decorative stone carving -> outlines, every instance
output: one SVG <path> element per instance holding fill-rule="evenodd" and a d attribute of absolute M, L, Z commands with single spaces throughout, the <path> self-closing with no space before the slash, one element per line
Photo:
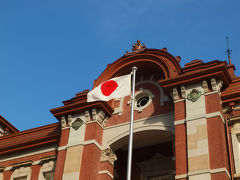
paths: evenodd
<path fill-rule="evenodd" d="M 31 176 L 31 167 L 29 166 L 19 166 L 21 167 L 17 167 L 12 174 L 10 180 L 14 180 L 20 177 L 26 177 L 27 180 L 30 180 Z"/>
<path fill-rule="evenodd" d="M 152 100 L 155 96 L 150 90 L 142 88 L 140 88 L 139 91 L 138 90 L 135 94 L 135 105 L 134 110 L 138 110 L 136 111 L 141 112 L 147 107 L 151 104 Z M 146 104 L 142 106 L 138 106 L 138 102 L 141 98 L 145 98 L 143 97 L 147 97 L 149 98 Z M 130 104 L 131 106 L 131 101 L 132 100 L 128 101 L 128 105 Z"/>
<path fill-rule="evenodd" d="M 114 100 L 115 102 L 119 101 L 120 103 L 119 102 L 119 107 L 114 108 L 114 110 L 113 114 L 117 114 L 117 112 L 119 116 L 121 116 L 123 111 L 123 107 L 121 106 L 123 106 L 123 102 L 124 98 L 123 97 L 121 98 L 115 98 Z"/>
<path fill-rule="evenodd" d="M 72 124 L 72 116 L 70 115 L 68 115 L 68 124 L 71 128 Z"/>
<path fill-rule="evenodd" d="M 83 120 L 79 118 L 77 118 L 72 124 L 72 128 L 76 130 L 78 130 L 83 124 Z"/>
<path fill-rule="evenodd" d="M 128 56 L 136 54 L 142 52 L 146 49 L 146 45 L 140 42 L 142 41 L 138 40 L 137 39 L 137 43 L 133 43 L 132 46 L 132 52 L 130 52 L 126 51 L 125 56 Z"/>
<path fill-rule="evenodd" d="M 93 121 L 96 121 L 100 123 L 98 124 L 100 124 L 104 127 L 105 126 L 108 119 L 108 118 L 104 112 L 105 111 L 100 110 L 92 109 L 92 117 Z"/>
<path fill-rule="evenodd" d="M 0 123 L 0 136 L 3 136 L 5 133 L 4 128 Z"/>
<path fill-rule="evenodd" d="M 205 79 L 202 83 L 202 87 L 203 87 L 205 93 L 207 93 L 209 91 L 208 84 L 206 80 Z"/>
<path fill-rule="evenodd" d="M 181 92 L 182 98 L 184 98 L 185 100 L 186 96 L 186 91 L 185 86 L 181 86 Z"/>
<path fill-rule="evenodd" d="M 218 84 L 218 91 L 221 92 L 222 84 L 223 86 L 223 81 L 219 81 Z"/>
<path fill-rule="evenodd" d="M 102 111 L 101 110 L 98 114 L 97 122 L 98 121 L 100 123 L 102 123 L 104 119 L 105 115 L 106 114 Z"/>
<path fill-rule="evenodd" d="M 86 122 L 89 122 L 90 120 L 90 114 L 88 110 L 85 111 L 85 116 Z"/>
<path fill-rule="evenodd" d="M 117 159 L 117 156 L 115 154 L 112 150 L 111 148 L 107 148 L 107 149 L 101 151 L 101 156 L 100 161 L 108 161 L 113 165 L 114 165 L 114 161 L 118 160 Z"/>
<path fill-rule="evenodd" d="M 174 101 L 179 99 L 179 95 L 177 89 L 178 88 L 174 88 L 172 92 L 173 98 Z"/>
<path fill-rule="evenodd" d="M 221 92 L 221 88 L 222 88 L 223 81 L 218 81 L 218 83 L 214 77 L 212 80 L 211 78 L 211 82 L 212 90 L 215 91 Z"/>
<path fill-rule="evenodd" d="M 146 45 L 140 42 L 142 41 L 138 40 L 137 39 L 137 43 L 132 43 L 132 50 L 134 51 L 142 49 L 145 49 L 146 47 Z"/>
<path fill-rule="evenodd" d="M 47 175 L 44 173 L 53 173 L 55 169 L 55 160 L 50 158 L 50 159 L 47 160 L 48 157 L 46 157 L 44 161 L 41 163 L 43 163 L 40 170 L 38 180 L 44 180 L 47 178 L 43 176 Z"/>
<path fill-rule="evenodd" d="M 103 121 L 102 126 L 105 127 L 108 120 L 108 117 L 106 117 Z"/>
<path fill-rule="evenodd" d="M 217 91 L 218 89 L 217 88 L 217 84 L 216 79 L 212 78 L 214 79 L 211 79 L 211 83 L 212 89 L 213 91 Z"/>
<path fill-rule="evenodd" d="M 45 162 L 42 166 L 42 168 L 46 171 L 53 170 L 55 167 L 55 162 L 52 160 L 48 162 Z"/>
<path fill-rule="evenodd" d="M 0 124 L 0 136 L 2 136 L 11 134 L 11 132 L 9 128 L 7 127 L 5 127 Z"/>
<path fill-rule="evenodd" d="M 188 94 L 187 99 L 190 101 L 195 102 L 199 99 L 202 94 L 201 91 L 197 90 L 198 89 L 194 89 Z"/>
<path fill-rule="evenodd" d="M 64 128 L 67 126 L 65 117 L 63 115 L 61 118 L 61 127 Z"/>
<path fill-rule="evenodd" d="M 97 117 L 97 113 L 96 109 L 92 109 L 92 117 L 93 121 L 96 121 Z"/>

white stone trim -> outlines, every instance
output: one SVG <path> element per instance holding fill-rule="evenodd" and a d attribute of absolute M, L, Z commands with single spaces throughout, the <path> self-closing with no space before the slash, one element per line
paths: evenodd
<path fill-rule="evenodd" d="M 33 161 L 32 165 L 39 165 L 41 162 L 41 160 L 36 160 L 38 161 Z"/>
<path fill-rule="evenodd" d="M 212 174 L 216 173 L 225 172 L 228 176 L 230 180 L 231 178 L 231 177 L 229 173 L 226 168 L 219 168 L 215 169 L 211 169 L 210 172 Z"/>
<path fill-rule="evenodd" d="M 209 173 L 212 174 L 224 172 L 226 173 L 229 179 L 231 179 L 231 177 L 229 173 L 225 167 L 223 168 L 211 169 L 207 169 L 198 171 L 190 172 L 187 174 L 183 174 L 175 176 L 175 179 L 179 179 L 184 178 L 191 176 L 203 174 Z"/>
<path fill-rule="evenodd" d="M 85 145 L 94 144 L 101 150 L 102 150 L 102 146 L 95 140 L 88 140 L 90 141 L 86 141 L 82 144 Z"/>
<path fill-rule="evenodd" d="M 211 91 L 213 92 L 209 92 L 205 93 L 205 97 L 206 96 L 213 94 L 217 94 L 219 95 L 221 94 L 217 91 Z"/>
<path fill-rule="evenodd" d="M 167 113 L 165 114 L 148 118 L 145 118 L 137 120 L 134 120 L 134 133 L 151 130 L 159 130 L 166 131 L 173 134 L 175 133 L 174 128 L 174 113 Z M 129 125 L 129 121 L 125 123 L 119 124 L 108 127 L 105 128 L 103 132 L 102 145 L 103 148 L 105 149 L 112 145 L 115 142 L 129 135 L 129 130 L 128 132 Z M 113 150 L 116 150 L 113 148 L 112 146 Z"/>
<path fill-rule="evenodd" d="M 119 107 L 114 108 L 114 112 L 111 114 L 117 114 L 117 112 L 119 116 L 121 116 L 123 111 L 123 107 L 124 97 L 120 97 L 122 98 L 115 98 L 114 101 L 115 102 L 119 101 L 120 103 L 119 102 Z"/>
<path fill-rule="evenodd" d="M 10 167 L 7 167 L 3 170 L 6 171 L 10 171 L 12 168 L 12 166 L 8 166 Z"/>
<path fill-rule="evenodd" d="M 85 123 L 87 124 L 96 123 L 103 129 L 104 129 L 103 125 L 99 123 L 100 122 L 96 120 L 94 121 L 89 121 Z"/>
<path fill-rule="evenodd" d="M 183 174 L 181 175 L 176 175 L 175 178 L 176 180 L 179 179 L 183 178 L 187 178 L 189 176 L 187 174 Z"/>
<path fill-rule="evenodd" d="M 176 103 L 181 102 L 186 100 L 184 99 L 177 99 L 179 100 L 175 100 L 174 103 Z"/>
<path fill-rule="evenodd" d="M 63 127 L 62 130 L 71 128 L 69 126 L 67 127 Z"/>
<path fill-rule="evenodd" d="M 98 172 L 99 175 L 103 174 L 107 174 L 108 175 L 113 179 L 115 177 L 107 170 L 102 170 Z"/>
<path fill-rule="evenodd" d="M 62 146 L 58 148 L 58 152 L 59 151 L 67 149 L 67 146 Z"/>
<path fill-rule="evenodd" d="M 185 124 L 186 123 L 186 119 L 182 119 L 184 120 L 180 120 L 174 121 L 174 125 L 176 126 L 181 124 Z"/>
<path fill-rule="evenodd" d="M 0 162 L 8 161 L 11 160 L 15 159 L 29 156 L 43 153 L 52 151 L 57 150 L 57 147 L 56 146 L 52 146 L 48 148 L 38 148 L 43 150 L 34 150 L 27 152 L 26 151 L 21 153 L 18 154 L 20 155 L 16 155 L 16 154 L 11 157 L 7 156 L 8 157 L 0 157 Z"/>
<path fill-rule="evenodd" d="M 92 140 L 85 141 L 82 143 L 83 142 L 77 143 L 72 145 L 62 146 L 58 148 L 58 151 L 65 150 L 70 147 L 78 146 L 79 145 L 83 145 L 94 144 L 101 150 L 102 150 L 102 146 L 95 140 L 94 139 Z"/>
<path fill-rule="evenodd" d="M 197 120 L 201 118 L 209 118 L 213 117 L 220 116 L 220 117 L 224 124 L 225 124 L 224 118 L 223 118 L 222 114 L 218 111 L 216 112 L 205 114 L 197 114 L 194 116 L 190 117 L 186 117 L 186 121 L 192 121 Z"/>
<path fill-rule="evenodd" d="M 142 121 L 148 120 L 148 121 L 152 119 L 159 118 L 166 116 L 170 116 L 174 114 L 175 113 L 167 113 L 159 115 L 156 116 L 152 116 L 147 118 L 137 119 L 139 120 L 134 120 L 134 123 Z M 118 124 L 106 127 L 103 129 L 105 130 L 117 127 L 126 125 L 130 123 L 131 122 L 126 122 L 124 123 Z"/>
<path fill-rule="evenodd" d="M 186 119 L 186 121 L 191 121 L 198 120 L 204 118 L 206 118 L 206 114 L 196 114 L 194 115 L 190 116 L 192 117 L 187 116 Z"/>
<path fill-rule="evenodd" d="M 220 117 L 224 124 L 225 124 L 224 118 L 223 118 L 222 114 L 218 111 L 216 112 L 206 114 L 206 118 L 210 118 L 218 116 L 220 116 Z"/>

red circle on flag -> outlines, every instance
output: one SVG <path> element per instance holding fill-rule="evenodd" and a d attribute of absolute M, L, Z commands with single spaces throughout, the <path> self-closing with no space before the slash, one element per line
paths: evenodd
<path fill-rule="evenodd" d="M 101 85 L 101 91 L 103 95 L 108 96 L 112 94 L 118 86 L 118 84 L 114 81 L 112 80 L 110 80 L 106 82 Z"/>

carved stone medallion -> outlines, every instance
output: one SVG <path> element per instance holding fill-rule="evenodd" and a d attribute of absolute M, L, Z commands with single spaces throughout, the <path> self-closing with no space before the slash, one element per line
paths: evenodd
<path fill-rule="evenodd" d="M 83 120 L 79 118 L 77 118 L 72 124 L 72 128 L 76 130 L 78 130 L 82 125 L 83 124 Z"/>
<path fill-rule="evenodd" d="M 197 90 L 198 89 L 194 89 L 188 94 L 187 99 L 193 102 L 195 102 L 199 99 L 202 94 L 201 91 Z"/>

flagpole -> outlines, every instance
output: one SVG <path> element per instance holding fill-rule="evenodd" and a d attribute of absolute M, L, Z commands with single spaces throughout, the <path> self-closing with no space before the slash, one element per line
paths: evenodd
<path fill-rule="evenodd" d="M 134 66 L 132 69 L 132 76 L 133 74 L 132 81 L 132 87 L 131 104 L 131 113 L 130 120 L 129 137 L 128 152 L 128 156 L 127 173 L 127 180 L 131 180 L 131 174 L 132 158 L 132 153 L 133 137 L 133 126 L 134 114 L 135 98 L 135 83 L 136 73 L 137 67 Z"/>

